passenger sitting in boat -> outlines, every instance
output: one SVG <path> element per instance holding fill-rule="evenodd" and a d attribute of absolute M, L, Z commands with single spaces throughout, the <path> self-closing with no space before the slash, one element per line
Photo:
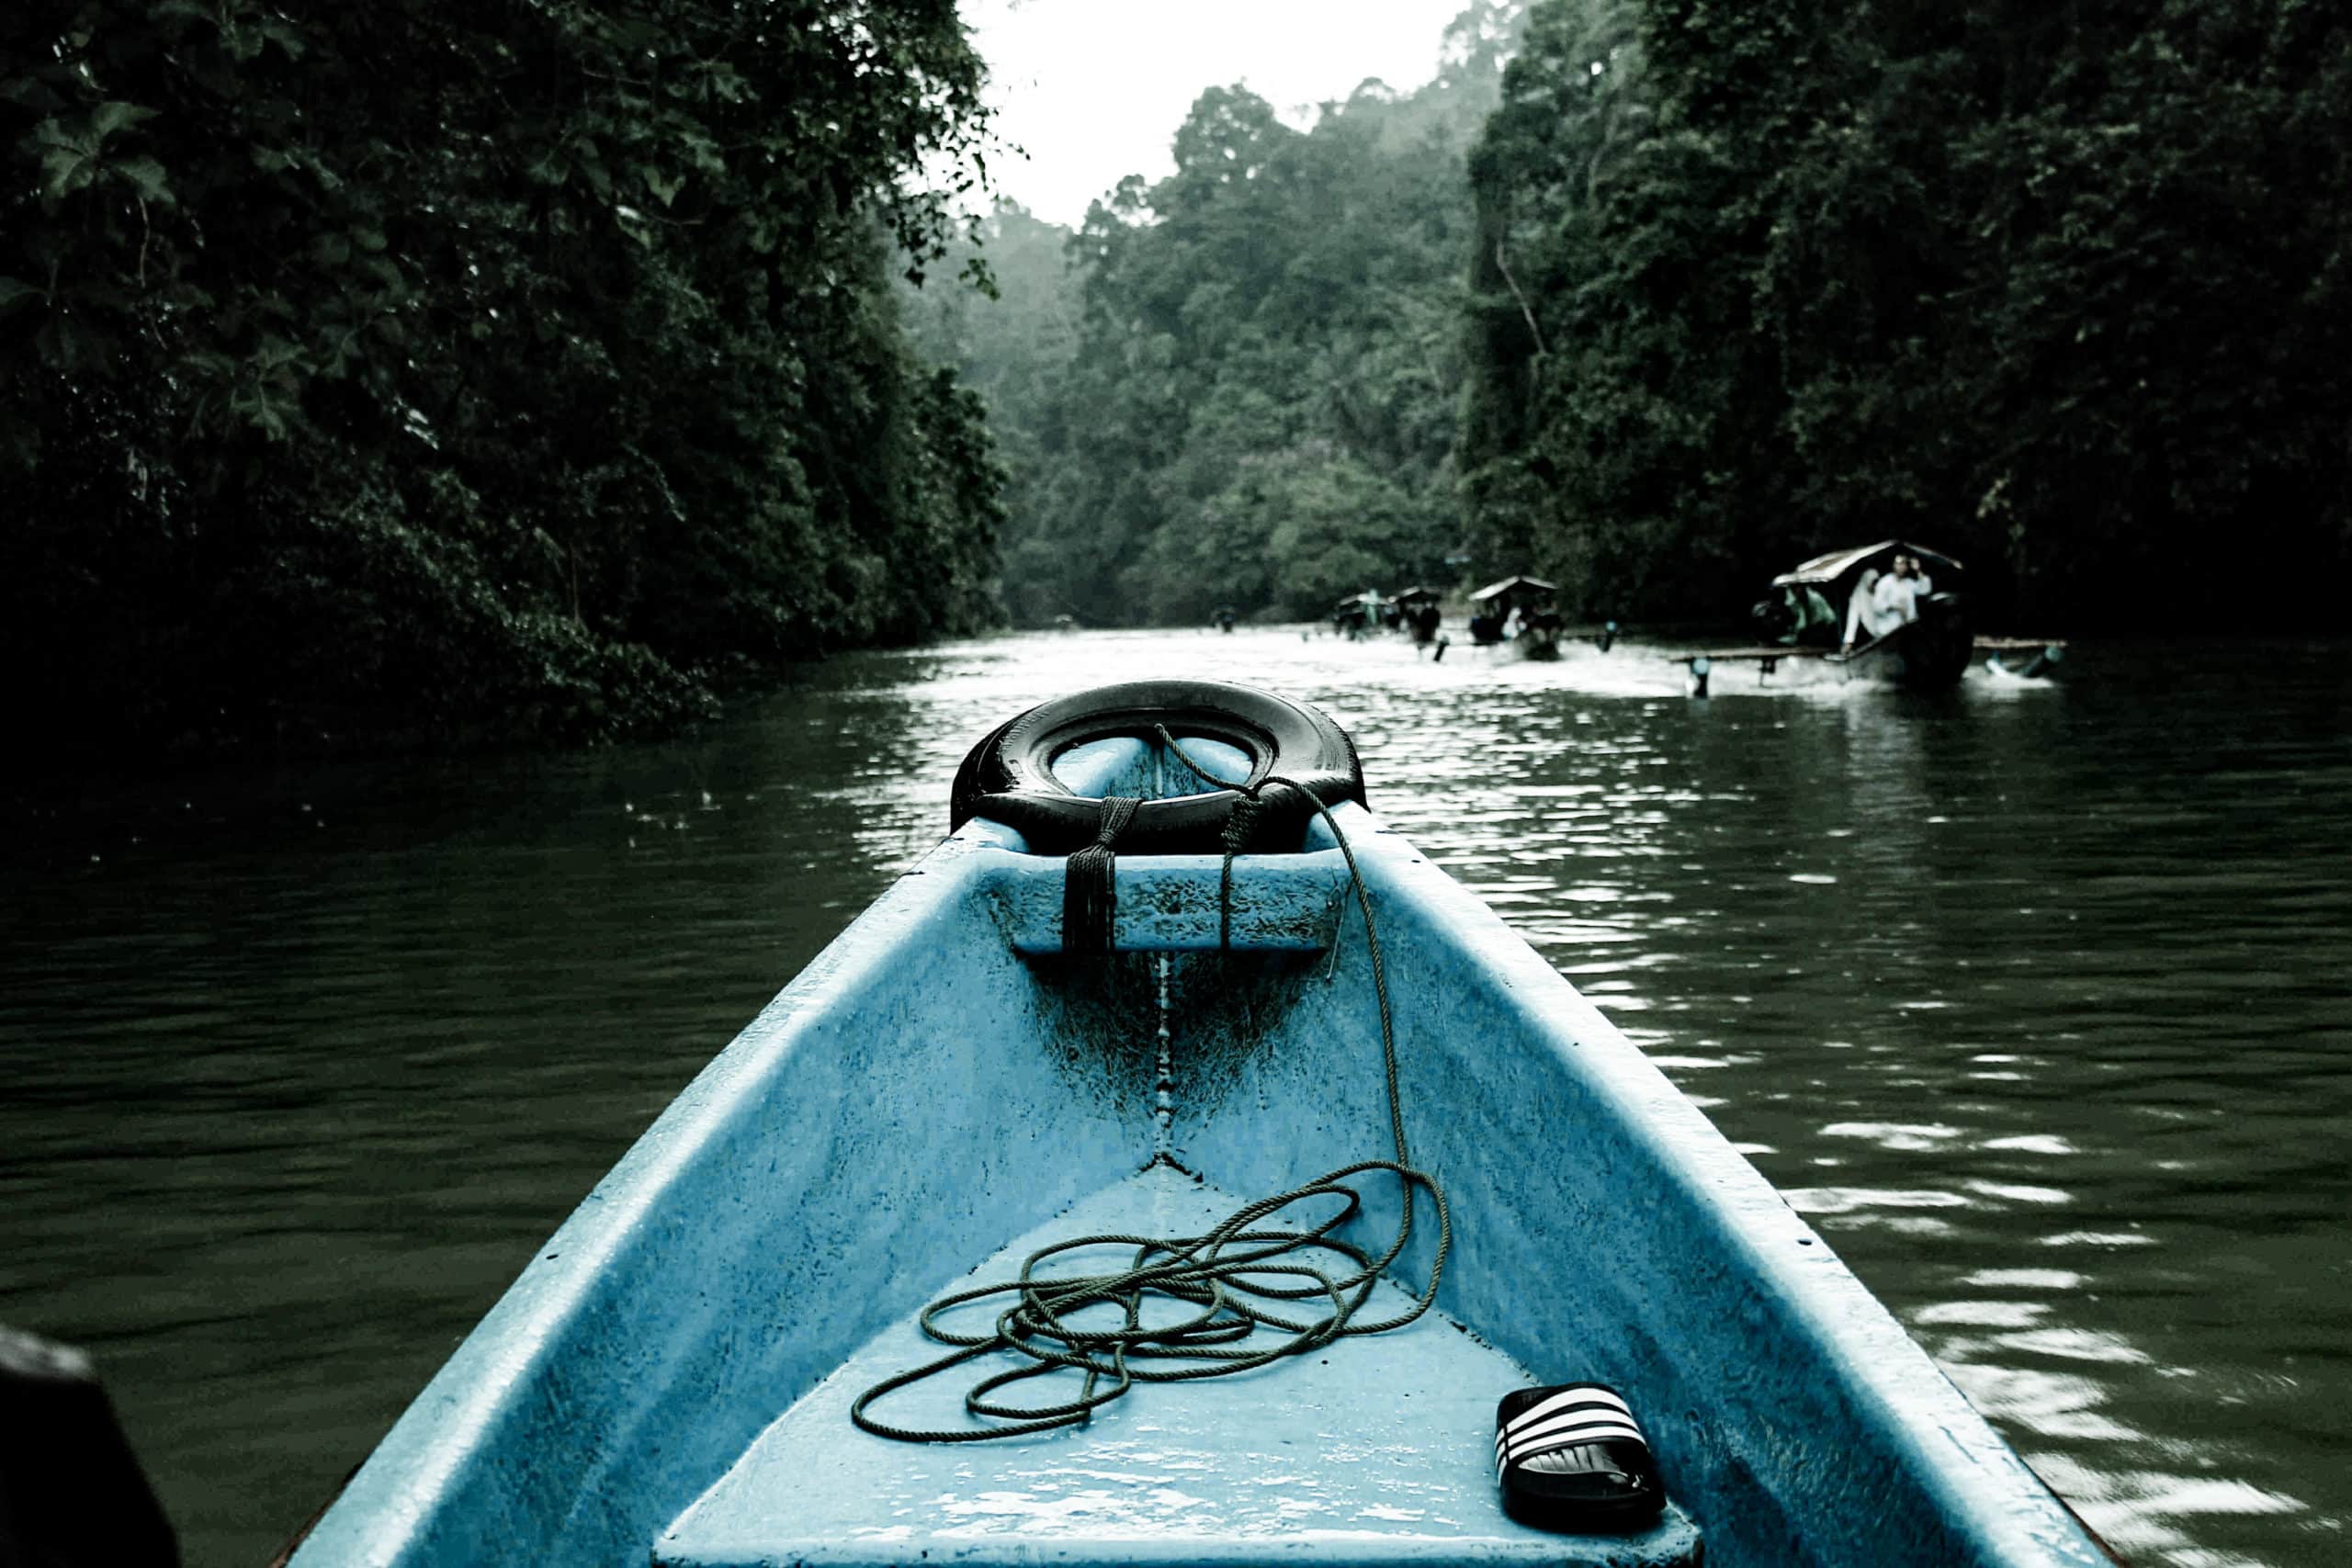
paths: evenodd
<path fill-rule="evenodd" d="M 1807 634 L 1817 626 L 1826 631 L 1838 626 L 1838 618 L 1828 601 L 1818 589 L 1808 584 L 1782 589 L 1778 611 L 1787 618 L 1787 628 L 1781 640 L 1793 644 L 1802 644 L 1809 641 Z M 1758 615 L 1764 615 L 1774 607 L 1769 604 L 1758 607 Z"/>
<path fill-rule="evenodd" d="M 1930 585 L 1917 557 L 1906 553 L 1896 556 L 1893 571 L 1881 579 L 1875 589 L 1875 595 L 1882 611 L 1894 619 L 1894 624 L 1909 624 L 1918 619 L 1918 602 L 1928 594 Z"/>
<path fill-rule="evenodd" d="M 1873 640 L 1883 634 L 1875 591 L 1883 574 L 1866 569 L 1860 573 L 1850 594 L 1845 628 L 1841 643 L 1841 651 L 1851 652 L 1859 636 Z"/>
<path fill-rule="evenodd" d="M 1916 555 L 1897 554 L 1887 572 L 1863 571 L 1852 594 L 1843 645 L 1849 652 L 1855 644 L 1857 630 L 1864 631 L 1872 641 L 1918 619 L 1918 603 L 1929 594 L 1931 584 Z"/>

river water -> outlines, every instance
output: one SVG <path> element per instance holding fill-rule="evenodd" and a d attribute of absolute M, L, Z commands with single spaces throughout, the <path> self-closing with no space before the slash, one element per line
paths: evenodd
<path fill-rule="evenodd" d="M 2352 648 L 2225 643 L 2078 649 L 2054 682 L 1981 677 L 1938 697 L 1719 670 L 1712 700 L 1686 700 L 1679 668 L 1638 645 L 1537 665 L 1268 631 L 1018 637 L 841 660 L 691 739 L 582 755 L 233 771 L 28 810 L 0 863 L 0 1320 L 92 1349 L 198 1568 L 260 1563 L 368 1450 L 580 1195 L 766 998 L 944 831 L 949 773 L 970 739 L 1034 700 L 1101 682 L 1175 673 L 1257 681 L 1324 703 L 1358 737 L 1376 808 L 1491 903 L 1635 1039 L 1815 1224 L 2032 1463 L 2137 1564 L 2318 1566 L 2352 1558 Z"/>

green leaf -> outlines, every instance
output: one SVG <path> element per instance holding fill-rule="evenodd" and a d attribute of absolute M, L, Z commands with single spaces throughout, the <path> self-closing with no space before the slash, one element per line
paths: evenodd
<path fill-rule="evenodd" d="M 8 310 L 29 299 L 45 298 L 44 290 L 12 277 L 0 276 L 0 310 Z"/>
<path fill-rule="evenodd" d="M 143 200 L 168 205 L 173 199 L 165 169 L 153 158 L 141 156 L 117 162 L 112 165 L 113 173 L 131 185 Z"/>
<path fill-rule="evenodd" d="M 78 146 L 51 146 L 43 155 L 41 163 L 43 194 L 49 200 L 59 200 L 89 185 L 95 176 L 96 160 L 91 153 Z"/>
<path fill-rule="evenodd" d="M 288 423 L 281 405 L 262 390 L 233 396 L 230 401 L 230 410 L 273 441 L 284 440 L 289 433 Z"/>
<path fill-rule="evenodd" d="M 90 113 L 90 123 L 93 135 L 99 140 L 153 118 L 158 111 L 122 101 L 107 101 L 97 105 Z"/>
<path fill-rule="evenodd" d="M 650 168 L 644 171 L 643 178 L 648 189 L 665 209 L 672 206 L 685 184 L 684 176 L 670 178 Z"/>
<path fill-rule="evenodd" d="M 715 176 L 724 176 L 728 172 L 726 160 L 717 142 L 707 136 L 697 132 L 688 131 L 681 139 L 695 166 Z"/>
<path fill-rule="evenodd" d="M 277 44 L 290 60 L 300 60 L 308 48 L 307 40 L 294 26 L 275 17 L 264 20 L 259 29 L 263 38 Z"/>

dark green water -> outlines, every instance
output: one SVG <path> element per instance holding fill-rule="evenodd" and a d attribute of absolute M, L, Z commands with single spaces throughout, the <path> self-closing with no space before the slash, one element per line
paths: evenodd
<path fill-rule="evenodd" d="M 2052 1483 L 2140 1564 L 2319 1566 L 2352 1552 L 2352 648 L 2227 644 L 2082 649 L 2056 685 L 1976 681 L 1940 699 L 1832 687 L 1758 693 L 1751 673 L 1719 674 L 1713 702 L 1684 701 L 1678 669 L 1635 648 L 1537 667 L 1250 633 L 1018 638 L 849 660 L 693 741 L 581 757 L 222 774 L 26 817 L 0 864 L 0 1319 L 95 1351 L 196 1564 L 259 1564 L 368 1450 L 546 1235 L 694 1071 L 944 828 L 947 775 L 970 738 L 1035 699 L 1098 682 L 1170 672 L 1261 680 L 1324 702 L 1358 734 L 1378 809 L 1495 904 L 1710 1111 Z"/>

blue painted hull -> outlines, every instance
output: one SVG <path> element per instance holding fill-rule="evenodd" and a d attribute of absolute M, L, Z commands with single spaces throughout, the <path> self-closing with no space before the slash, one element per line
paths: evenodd
<path fill-rule="evenodd" d="M 1217 1384 L 1145 1387 L 1079 1430 L 944 1450 L 890 1444 L 850 1428 L 845 1405 L 858 1387 L 927 1356 L 909 1320 L 931 1298 L 1060 1234 L 1199 1224 L 1200 1215 L 1384 1150 L 1385 1112 L 1368 963 L 1337 851 L 1241 861 L 1236 874 L 1233 955 L 1218 953 L 1216 860 L 1122 858 L 1116 958 L 1057 956 L 1061 869 L 991 823 L 973 822 L 902 878 L 718 1056 L 555 1235 L 391 1432 L 295 1558 L 298 1567 L 569 1562 L 711 1568 L 786 1562 L 1691 1562 L 1746 1564 L 2099 1564 L 2105 1558 L 1872 1297 L 1686 1099 L 1490 910 L 1352 806 L 1341 812 L 1382 923 L 1415 1158 L 1446 1184 L 1457 1237 L 1438 1317 Z M 1652 1435 L 1675 1506 L 1656 1529 L 1629 1538 L 1547 1537 L 1504 1520 L 1493 1495 L 1492 1406 L 1508 1387 L 1592 1378 L 1626 1391 Z M 1394 1198 L 1374 1186 L 1365 1233 L 1393 1231 Z M 1427 1269 L 1426 1238 L 1399 1265 L 1408 1278 Z"/>

